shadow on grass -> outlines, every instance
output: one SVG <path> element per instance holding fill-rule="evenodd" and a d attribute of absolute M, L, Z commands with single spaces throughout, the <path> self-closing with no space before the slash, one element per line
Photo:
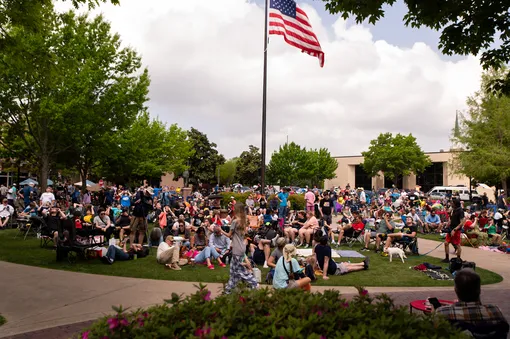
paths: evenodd
<path fill-rule="evenodd" d="M 156 249 L 152 249 L 149 257 L 123 262 L 119 262 L 107 266 L 97 259 L 84 260 L 80 258 L 74 265 L 67 262 L 55 262 L 56 255 L 54 249 L 40 248 L 38 239 L 30 238 L 23 240 L 22 236 L 14 240 L 17 230 L 5 230 L 0 233 L 0 260 L 21 264 L 76 272 L 114 276 L 166 280 L 217 283 L 227 283 L 230 269 L 217 266 L 213 271 L 202 265 L 192 266 L 183 266 L 181 271 L 169 271 L 155 261 Z M 325 286 L 375 286 L 382 287 L 391 286 L 400 287 L 441 286 L 453 286 L 453 281 L 440 281 L 431 279 L 423 273 L 412 269 L 416 265 L 425 262 L 439 266 L 446 267 L 439 259 L 426 256 L 409 256 L 405 263 L 395 259 L 390 263 L 388 258 L 371 252 L 364 253 L 370 257 L 371 262 L 369 270 L 352 273 L 342 276 L 334 276 L 325 282 L 320 276 L 314 285 Z M 503 280 L 501 276 L 493 272 L 477 268 L 483 284 L 490 284 L 497 283 Z M 262 268 L 262 280 L 264 280 L 268 270 Z M 361 262 L 362 258 L 351 259 L 352 262 Z M 360 246 L 355 246 L 351 249 L 359 250 Z M 343 261 L 350 260 L 343 257 Z"/>

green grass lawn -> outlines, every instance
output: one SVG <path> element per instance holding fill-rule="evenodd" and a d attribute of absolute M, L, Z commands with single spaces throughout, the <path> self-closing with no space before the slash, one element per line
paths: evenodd
<path fill-rule="evenodd" d="M 0 231 L 0 260 L 16 263 L 54 269 L 96 274 L 153 279 L 204 282 L 215 282 L 222 283 L 228 280 L 229 270 L 218 266 L 212 271 L 202 265 L 192 266 L 184 266 L 182 271 L 173 271 L 166 269 L 155 261 L 156 249 L 152 249 L 149 257 L 139 259 L 126 262 L 119 262 L 107 266 L 97 259 L 85 260 L 80 258 L 73 266 L 67 262 L 56 262 L 55 250 L 39 247 L 39 240 L 31 237 L 24 240 L 20 237 L 13 239 L 17 231 L 13 230 Z M 446 267 L 439 259 L 426 256 L 409 256 L 404 264 L 395 258 L 391 264 L 388 258 L 377 255 L 373 252 L 363 252 L 371 258 L 370 270 L 352 273 L 342 276 L 335 276 L 326 281 L 319 277 L 315 285 L 346 286 L 352 286 L 356 285 L 367 286 L 453 286 L 453 281 L 437 281 L 430 278 L 423 273 L 411 269 L 410 267 L 425 262 Z M 495 273 L 477 268 L 483 284 L 490 284 L 502 281 L 502 277 Z M 268 269 L 262 269 L 263 281 Z M 352 262 L 360 262 L 362 259 L 352 259 Z M 357 250 L 361 247 L 354 245 L 353 249 Z"/>
<path fill-rule="evenodd" d="M 417 237 L 418 236 L 420 238 L 437 241 L 443 242 L 445 238 L 442 238 L 439 233 L 434 233 L 424 234 L 418 233 Z"/>

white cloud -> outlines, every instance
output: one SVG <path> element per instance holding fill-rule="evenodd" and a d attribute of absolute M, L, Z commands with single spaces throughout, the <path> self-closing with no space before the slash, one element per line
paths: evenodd
<path fill-rule="evenodd" d="M 306 147 L 328 147 L 333 155 L 354 155 L 366 149 L 370 140 L 382 132 L 413 133 L 424 150 L 435 151 L 449 146 L 449 135 L 454 123 L 456 110 L 465 108 L 465 98 L 478 89 L 481 70 L 478 59 L 471 57 L 455 63 L 443 60 L 427 45 L 418 42 L 410 49 L 399 48 L 384 41 L 374 41 L 369 29 L 358 25 L 348 25 L 340 18 L 330 27 L 324 26 L 318 13 L 309 6 L 303 4 L 325 53 L 325 67 L 320 69 L 318 60 L 284 43 L 282 37 L 270 36 L 268 75 L 268 155 L 288 138 Z M 179 1 L 157 0 L 123 0 L 121 6 L 104 5 L 99 9 L 112 24 L 113 30 L 120 33 L 125 44 L 132 46 L 142 54 L 144 63 L 148 66 L 152 81 L 149 106 L 152 114 L 170 123 L 176 123 L 185 128 L 194 127 L 206 133 L 226 157 L 236 156 L 250 144 L 260 145 L 262 85 L 263 9 L 244 0 L 195 0 Z"/>

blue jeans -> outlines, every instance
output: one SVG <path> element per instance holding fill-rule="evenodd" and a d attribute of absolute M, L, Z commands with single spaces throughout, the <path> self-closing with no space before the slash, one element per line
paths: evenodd
<path fill-rule="evenodd" d="M 207 258 L 211 258 L 212 257 L 215 259 L 219 258 L 220 254 L 218 253 L 214 247 L 208 246 L 210 247 L 205 247 L 195 258 L 195 263 L 203 263 L 205 262 Z"/>
<path fill-rule="evenodd" d="M 278 217 L 281 218 L 285 219 L 286 218 L 287 210 L 287 206 L 279 206 L 278 209 Z"/>
<path fill-rule="evenodd" d="M 108 248 L 106 255 L 112 262 L 116 260 L 123 261 L 129 260 L 129 255 L 119 248 L 114 245 L 110 245 Z"/>

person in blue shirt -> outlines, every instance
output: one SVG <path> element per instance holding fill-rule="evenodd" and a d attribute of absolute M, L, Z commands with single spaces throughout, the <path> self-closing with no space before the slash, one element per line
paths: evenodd
<path fill-rule="evenodd" d="M 30 202 L 30 196 L 33 190 L 32 186 L 30 185 L 26 185 L 23 189 L 22 191 L 24 200 L 24 206 L 27 207 L 29 206 Z"/>
<path fill-rule="evenodd" d="M 120 201 L 121 203 L 121 207 L 123 208 L 127 208 L 129 211 L 129 209 L 131 205 L 131 197 L 129 193 L 130 192 L 124 191 L 122 194 Z"/>
<path fill-rule="evenodd" d="M 426 216 L 425 221 L 425 230 L 428 234 L 432 228 L 432 230 L 437 229 L 438 232 L 440 232 L 442 228 L 442 226 L 440 218 L 436 213 L 436 212 L 433 208 L 429 215 Z"/>
<path fill-rule="evenodd" d="M 278 217 L 281 218 L 285 219 L 287 212 L 287 203 L 289 195 L 288 190 L 287 188 L 283 188 L 277 197 L 278 197 L 279 201 L 278 213 Z"/>

